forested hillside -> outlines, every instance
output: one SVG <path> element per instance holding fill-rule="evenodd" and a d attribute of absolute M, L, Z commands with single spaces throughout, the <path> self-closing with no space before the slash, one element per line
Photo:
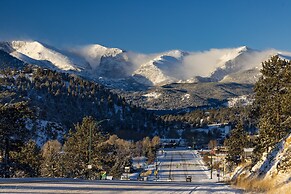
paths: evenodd
<path fill-rule="evenodd" d="M 16 68 L 2 69 L 0 73 L 0 152 L 1 156 L 0 177 L 33 177 L 37 176 L 48 177 L 99 178 L 104 171 L 117 178 L 121 175 L 125 166 L 130 166 L 132 156 L 146 156 L 151 164 L 154 160 L 154 156 L 159 140 L 157 136 L 151 141 L 148 136 L 161 135 L 164 125 L 160 119 L 148 111 L 126 103 L 125 100 L 98 84 L 83 79 L 75 75 L 62 73 L 34 66 L 29 65 Z M 92 165 L 92 169 L 86 166 Z"/>
<path fill-rule="evenodd" d="M 52 131 L 49 128 L 59 131 L 51 137 L 52 139 L 60 133 L 65 134 L 69 129 L 73 127 L 73 123 L 79 122 L 84 116 L 91 116 L 97 120 L 110 119 L 110 121 L 103 124 L 106 131 L 116 134 L 127 139 L 140 139 L 148 135 L 153 135 L 161 131 L 161 121 L 152 114 L 143 109 L 127 104 L 125 100 L 114 94 L 100 85 L 83 79 L 75 75 L 66 74 L 33 66 L 27 66 L 21 70 L 11 69 L 5 69 L 0 72 L 1 96 L 0 102 L 3 104 L 11 102 L 27 101 L 29 106 L 34 112 L 34 118 L 36 121 L 31 124 L 32 128 L 40 128 L 34 125 L 38 124 L 48 131 Z"/>
<path fill-rule="evenodd" d="M 0 49 L 0 69 L 9 68 L 7 67 L 11 68 L 15 67 L 16 68 L 22 67 L 25 63 L 22 61 L 12 56 L 6 52 L 5 52 Z"/>

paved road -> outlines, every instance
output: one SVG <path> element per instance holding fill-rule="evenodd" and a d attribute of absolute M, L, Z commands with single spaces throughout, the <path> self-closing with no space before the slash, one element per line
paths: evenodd
<path fill-rule="evenodd" d="M 239 191 L 223 184 L 211 183 L 202 183 L 170 182 L 149 182 L 127 181 L 79 181 L 81 180 L 67 181 L 65 180 L 60 182 L 54 181 L 38 181 L 34 182 L 30 181 L 26 182 L 3 183 L 0 184 L 0 193 L 72 193 L 70 194 L 77 193 L 79 194 L 84 193 L 102 193 L 106 194 L 117 193 L 126 194 L 130 193 L 149 194 L 155 193 L 160 194 L 169 193 L 176 194 L 212 193 L 243 193 Z"/>
<path fill-rule="evenodd" d="M 159 180 L 162 181 L 174 181 L 185 182 L 187 176 L 191 176 L 193 181 L 196 182 L 205 182 L 206 179 L 208 183 L 209 181 L 209 173 L 205 166 L 203 164 L 202 160 L 198 154 L 194 151 L 181 148 L 178 148 L 174 149 L 166 149 L 163 155 L 158 156 L 159 166 Z"/>
<path fill-rule="evenodd" d="M 161 194 L 166 193 L 181 193 L 185 194 L 204 193 L 242 193 L 242 191 L 232 188 L 229 186 L 209 179 L 209 172 L 205 169 L 201 163 L 201 159 L 198 154 L 189 150 L 177 148 L 173 150 L 166 150 L 166 155 L 157 157 L 161 163 L 159 166 L 159 181 L 149 181 L 145 182 L 139 181 L 91 181 L 68 179 L 0 179 L 0 193 L 79 193 L 122 193 L 126 194 L 131 193 L 148 194 L 157 193 Z M 192 176 L 192 183 L 186 183 L 186 176 Z M 168 182 L 170 177 L 171 182 Z"/>

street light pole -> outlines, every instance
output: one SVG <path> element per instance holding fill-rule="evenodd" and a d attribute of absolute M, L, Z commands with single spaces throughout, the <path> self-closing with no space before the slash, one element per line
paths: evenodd
<path fill-rule="evenodd" d="M 89 172 L 89 178 L 88 176 L 89 180 L 91 176 L 90 177 L 90 172 L 92 168 L 91 159 L 91 154 L 92 140 L 92 134 L 93 122 L 90 127 L 89 136 L 89 162 L 88 166 Z"/>

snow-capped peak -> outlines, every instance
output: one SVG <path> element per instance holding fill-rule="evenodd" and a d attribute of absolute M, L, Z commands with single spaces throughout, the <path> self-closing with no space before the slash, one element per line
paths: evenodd
<path fill-rule="evenodd" d="M 37 48 L 39 49 L 37 50 L 42 49 L 45 47 L 39 42 L 35 41 L 12 41 L 11 43 L 12 47 L 16 50 L 20 50 L 22 48 L 27 49 L 27 50 L 31 48 L 33 48 L 33 51 L 36 47 Z"/>
<path fill-rule="evenodd" d="M 188 55 L 188 53 L 178 50 L 172 50 L 160 54 L 153 59 L 148 62 L 141 65 L 133 74 L 136 80 L 137 81 L 143 83 L 150 83 L 153 85 L 159 85 L 174 82 L 178 80 L 178 79 L 174 77 L 177 76 L 177 69 L 181 68 L 182 67 L 178 67 L 182 62 L 184 56 Z"/>
<path fill-rule="evenodd" d="M 250 50 L 249 47 L 245 46 L 240 46 L 242 47 L 238 47 L 236 50 L 239 52 L 244 52 Z"/>
<path fill-rule="evenodd" d="M 162 53 L 161 57 L 162 56 L 169 56 L 173 57 L 177 59 L 181 59 L 185 56 L 189 54 L 188 53 L 180 50 L 172 50 Z"/>
<path fill-rule="evenodd" d="M 229 60 L 233 60 L 237 57 L 243 53 L 248 51 L 248 48 L 245 46 L 241 46 L 243 47 L 239 47 L 235 49 L 233 49 L 227 52 L 219 58 L 219 61 L 218 66 L 222 68 L 226 68 L 226 62 L 231 61 Z"/>
<path fill-rule="evenodd" d="M 36 41 L 12 41 L 10 45 L 12 49 L 10 54 L 15 57 L 26 62 L 31 63 L 37 62 L 38 63 L 50 64 L 58 68 L 58 69 L 68 71 L 68 70 L 79 71 L 81 70 L 73 60 L 69 57 L 57 50 Z"/>
<path fill-rule="evenodd" d="M 78 53 L 88 61 L 93 69 L 96 69 L 100 64 L 102 56 L 103 57 L 115 57 L 120 54 L 126 51 L 116 48 L 108 48 L 98 44 L 93 44 L 82 47 L 81 47 L 78 49 L 74 50 L 74 52 Z"/>

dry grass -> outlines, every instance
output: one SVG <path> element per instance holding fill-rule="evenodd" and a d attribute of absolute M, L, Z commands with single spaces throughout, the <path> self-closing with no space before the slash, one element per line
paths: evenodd
<path fill-rule="evenodd" d="M 144 176 L 142 177 L 146 176 L 146 177 L 152 174 L 152 170 L 148 170 L 148 171 L 141 173 L 140 177 L 141 176 Z"/>
<path fill-rule="evenodd" d="M 239 177 L 237 180 L 237 181 L 236 185 L 241 188 L 247 191 L 256 192 L 267 192 L 276 188 L 276 181 L 273 179 L 267 179 L 263 180 L 257 179 L 247 179 L 243 177 Z"/>
<path fill-rule="evenodd" d="M 248 192 L 262 193 L 275 194 L 279 194 L 277 193 L 284 194 L 290 194 L 291 192 L 291 182 L 283 184 L 279 184 L 279 186 L 276 178 L 270 178 L 261 180 L 259 179 L 248 179 L 242 176 L 241 176 L 237 179 L 236 186 L 237 186 L 240 188 L 241 188 Z"/>
<path fill-rule="evenodd" d="M 290 147 L 291 141 L 291 136 L 289 136 L 286 140 L 285 147 L 284 145 L 285 150 L 289 145 Z"/>
<path fill-rule="evenodd" d="M 289 184 L 286 184 L 280 187 L 274 188 L 269 191 L 268 190 L 268 194 L 279 194 L 277 193 L 282 194 L 290 194 L 291 192 L 291 183 L 287 183 Z"/>

